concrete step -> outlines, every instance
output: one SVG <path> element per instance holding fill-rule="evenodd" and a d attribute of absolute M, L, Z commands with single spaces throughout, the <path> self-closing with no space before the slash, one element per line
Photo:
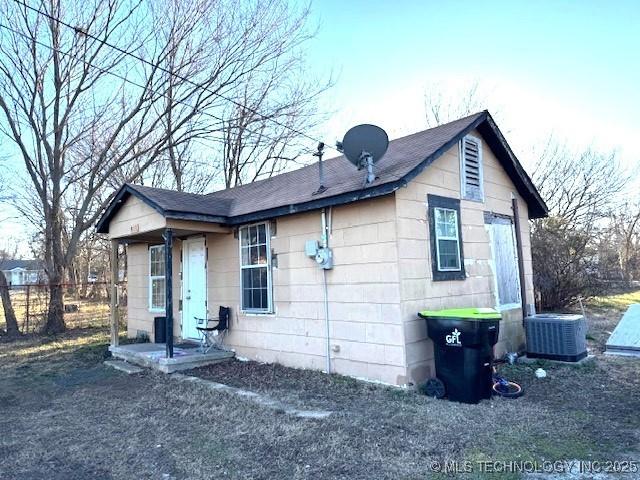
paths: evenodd
<path fill-rule="evenodd" d="M 133 365 L 124 361 L 118 360 L 107 360 L 103 362 L 107 366 L 126 373 L 130 375 L 140 373 L 144 370 L 136 365 Z"/>

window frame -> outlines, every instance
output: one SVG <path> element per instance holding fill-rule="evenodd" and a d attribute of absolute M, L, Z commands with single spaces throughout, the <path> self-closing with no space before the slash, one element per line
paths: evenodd
<path fill-rule="evenodd" d="M 434 217 L 435 217 L 438 211 L 445 212 L 452 212 L 455 216 L 454 220 L 455 232 L 455 236 L 442 236 L 438 235 L 438 227 L 437 222 L 434 218 L 435 223 L 435 232 L 436 238 L 435 238 L 437 269 L 442 272 L 449 271 L 459 271 L 462 267 L 460 263 L 460 237 L 458 227 L 458 210 L 442 207 L 434 207 Z M 444 268 L 441 264 L 440 240 L 451 241 L 456 241 L 456 252 L 458 267 L 452 267 Z"/>
<path fill-rule="evenodd" d="M 152 275 L 151 266 L 152 268 L 151 254 L 153 250 L 158 249 L 162 251 L 162 257 L 164 263 L 165 254 L 164 250 L 165 246 L 164 244 L 158 244 L 154 245 L 149 245 L 148 252 L 148 279 L 149 277 L 148 286 L 148 308 L 149 312 L 158 313 L 165 312 L 166 308 L 166 264 L 165 267 L 165 275 Z M 162 307 L 153 306 L 153 280 L 163 279 L 165 283 L 165 295 L 163 298 L 163 303 Z"/>
<path fill-rule="evenodd" d="M 271 226 L 269 221 L 264 221 L 245 225 L 238 228 L 239 275 L 240 295 L 239 301 L 241 313 L 252 315 L 269 315 L 274 313 L 273 285 L 272 278 L 272 263 L 271 240 Z M 244 298 L 243 277 L 243 271 L 249 269 L 255 269 L 258 268 L 266 268 L 267 272 L 267 303 L 268 305 L 266 309 L 246 308 L 243 303 Z M 267 260 L 266 266 L 262 264 L 256 265 L 243 265 L 242 258 L 242 231 L 258 225 L 265 225 L 265 236 Z"/>
<path fill-rule="evenodd" d="M 462 230 L 460 210 L 460 200 L 451 198 L 428 194 L 427 197 L 430 244 L 430 250 L 432 269 L 432 280 L 437 281 L 462 280 L 466 279 L 466 273 L 464 264 L 464 260 Z M 448 268 L 443 270 L 440 265 L 439 250 L 438 239 L 450 240 L 454 239 L 449 237 L 443 238 L 438 238 L 435 220 L 435 213 L 436 209 L 453 211 L 456 216 L 457 249 L 459 262 L 459 269 L 454 269 Z"/>
<path fill-rule="evenodd" d="M 481 139 L 472 135 L 468 134 L 461 139 L 459 143 L 460 170 L 461 194 L 461 199 L 483 203 L 485 198 L 484 192 L 483 157 L 483 147 Z M 469 195 L 467 191 L 466 178 L 466 160 L 464 144 L 466 139 L 468 139 L 476 143 L 478 150 L 478 160 L 479 192 L 480 193 L 479 198 Z"/>

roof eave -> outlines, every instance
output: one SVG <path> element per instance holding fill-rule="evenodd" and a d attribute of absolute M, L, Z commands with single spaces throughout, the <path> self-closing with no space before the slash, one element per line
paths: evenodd
<path fill-rule="evenodd" d="M 165 218 L 170 219 L 181 220 L 185 220 L 205 222 L 216 223 L 227 225 L 229 221 L 228 217 L 224 216 L 201 214 L 196 213 L 179 211 L 171 210 L 165 210 L 164 213 Z"/>
<path fill-rule="evenodd" d="M 513 167 L 514 173 L 517 180 L 516 187 L 527 203 L 530 219 L 543 218 L 548 216 L 549 211 L 548 207 L 532 181 L 513 152 L 499 128 L 489 113 L 487 111 L 486 124 L 497 141 L 497 144 L 489 145 L 495 150 L 503 150 L 504 155 L 506 155 L 510 161 L 510 166 Z M 506 167 L 508 175 L 510 172 Z M 512 182 L 514 179 L 511 174 Z"/>
<path fill-rule="evenodd" d="M 347 192 L 337 195 L 313 200 L 301 203 L 284 205 L 277 207 L 256 212 L 232 216 L 228 218 L 228 224 L 234 226 L 265 220 L 272 218 L 296 213 L 300 213 L 314 210 L 351 203 L 357 201 L 383 196 L 392 193 L 407 184 L 401 179 L 393 182 L 389 182 L 355 191 Z"/>

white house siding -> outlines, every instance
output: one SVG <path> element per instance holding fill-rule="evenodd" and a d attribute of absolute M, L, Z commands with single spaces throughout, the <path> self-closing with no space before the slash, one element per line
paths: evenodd
<path fill-rule="evenodd" d="M 162 215 L 138 198 L 134 197 L 129 197 L 124 204 L 109 223 L 109 238 L 120 238 L 158 230 L 166 226 L 166 220 Z"/>
<path fill-rule="evenodd" d="M 485 203 L 461 200 L 462 237 L 467 279 L 460 281 L 432 282 L 426 199 L 428 193 L 456 198 L 460 197 L 459 157 L 456 145 L 405 187 L 388 196 L 332 208 L 330 245 L 333 249 L 335 267 L 327 273 L 333 370 L 338 373 L 396 384 L 422 381 L 433 374 L 433 347 L 427 337 L 425 322 L 415 316 L 419 310 L 469 306 L 495 306 L 495 297 L 489 237 L 484 224 L 484 210 L 511 216 L 512 193 L 518 198 L 521 220 L 527 295 L 530 303 L 533 296 L 529 230 L 527 208 L 510 180 L 488 147 L 483 144 Z M 275 313 L 270 315 L 251 315 L 240 312 L 239 240 L 231 233 L 207 233 L 208 267 L 208 314 L 216 316 L 219 305 L 230 306 L 232 311 L 230 330 L 225 342 L 241 356 L 260 361 L 275 362 L 294 367 L 325 369 L 325 328 L 322 281 L 322 271 L 304 253 L 305 241 L 321 239 L 320 211 L 278 217 L 276 233 L 271 240 L 272 251 L 277 255 L 277 266 L 273 270 Z M 152 337 L 153 317 L 161 314 L 148 311 L 148 253 L 146 244 L 129 244 L 128 249 L 128 325 L 130 337 L 144 330 Z M 145 219 L 138 200 L 130 198 L 112 222 L 123 236 L 130 234 L 134 223 L 142 233 L 168 225 L 146 206 L 144 213 L 152 218 Z M 498 351 L 518 349 L 523 341 L 520 309 L 504 312 Z M 180 240 L 176 240 L 174 248 L 174 331 L 180 337 Z"/>
<path fill-rule="evenodd" d="M 327 272 L 333 370 L 342 374 L 372 379 L 394 384 L 406 383 L 404 341 L 400 316 L 400 295 L 395 226 L 395 203 L 392 196 L 333 208 L 330 245 L 333 249 L 335 266 Z M 277 234 L 272 237 L 271 246 L 279 264 L 273 271 L 275 311 L 273 315 L 242 315 L 239 304 L 239 278 L 238 240 L 231 235 L 208 235 L 207 240 L 209 260 L 208 281 L 210 306 L 216 311 L 219 305 L 230 306 L 234 313 L 227 342 L 239 355 L 260 361 L 275 362 L 294 367 L 325 369 L 326 353 L 322 271 L 303 253 L 306 240 L 320 239 L 321 229 L 320 211 L 277 218 Z"/>
<path fill-rule="evenodd" d="M 433 346 L 427 335 L 425 320 L 417 318 L 417 312 L 423 309 L 435 309 L 471 306 L 476 307 L 494 307 L 496 303 L 494 280 L 491 265 L 491 250 L 489 236 L 484 224 L 483 211 L 489 211 L 512 216 L 512 194 L 518 199 L 525 267 L 525 280 L 528 302 L 532 301 L 533 293 L 529 229 L 527 206 L 517 193 L 514 185 L 487 145 L 483 142 L 484 182 L 484 203 L 461 200 L 461 214 L 463 249 L 467 276 L 466 280 L 442 281 L 432 281 L 431 257 L 427 216 L 427 193 L 460 199 L 460 164 L 458 146 L 454 146 L 402 189 L 396 192 L 397 225 L 402 319 L 404 323 L 408 376 L 411 382 L 419 382 L 433 375 Z M 497 353 L 523 347 L 524 337 L 521 322 L 521 309 L 503 311 L 503 319 Z M 474 136 L 481 138 L 479 133 L 473 132 Z"/>
<path fill-rule="evenodd" d="M 153 342 L 154 317 L 164 316 L 164 312 L 150 312 L 149 307 L 149 266 L 148 243 L 134 243 L 127 246 L 127 325 L 128 337 L 135 337 L 141 333 L 146 333 Z M 173 262 L 174 284 L 173 296 L 174 314 L 174 333 L 176 337 L 181 337 L 179 309 L 179 300 L 181 296 L 180 280 L 180 258 L 181 244 L 180 240 L 175 240 L 173 248 Z"/>

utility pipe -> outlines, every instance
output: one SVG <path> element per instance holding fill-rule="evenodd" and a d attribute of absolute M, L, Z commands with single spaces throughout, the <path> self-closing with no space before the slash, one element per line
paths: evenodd
<path fill-rule="evenodd" d="M 327 373 L 331 374 L 331 356 L 330 333 L 329 310 L 327 276 L 326 269 L 322 268 L 323 278 L 324 307 L 325 315 L 326 339 L 326 369 Z M 322 229 L 321 242 L 323 248 L 328 248 L 329 240 L 326 210 L 323 208 L 321 212 Z"/>

